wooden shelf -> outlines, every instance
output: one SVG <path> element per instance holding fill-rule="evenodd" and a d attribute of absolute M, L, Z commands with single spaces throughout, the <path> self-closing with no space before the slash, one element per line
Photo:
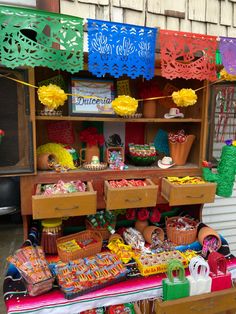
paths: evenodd
<path fill-rule="evenodd" d="M 137 122 L 166 123 L 201 123 L 202 121 L 201 119 L 197 119 L 189 118 L 180 119 L 176 118 L 176 119 L 155 118 L 151 118 L 147 119 L 148 118 L 128 119 L 123 118 L 107 117 L 101 117 L 73 116 L 36 116 L 36 120 L 41 120 L 60 121 L 60 120 L 67 121 L 94 121 L 115 122 Z"/>
<path fill-rule="evenodd" d="M 132 172 L 132 176 L 137 178 L 145 174 L 151 174 L 153 173 L 157 175 L 162 177 L 169 176 L 174 176 L 178 173 L 186 173 L 186 175 L 200 175 L 201 170 L 199 166 L 195 164 L 191 163 L 187 163 L 182 166 L 174 166 L 170 168 L 166 169 L 162 169 L 157 166 L 143 166 L 145 167 L 130 165 L 128 164 L 129 169 L 123 170 L 115 170 L 108 168 L 104 170 L 99 171 L 95 171 L 87 170 L 82 167 L 74 170 L 70 170 L 67 172 L 63 172 L 63 176 L 69 176 L 75 174 L 79 174 L 83 175 L 89 174 L 96 176 L 98 173 L 100 178 L 103 175 L 113 176 L 120 177 L 129 177 Z M 38 176 L 55 176 L 62 174 L 55 171 L 38 171 Z"/>

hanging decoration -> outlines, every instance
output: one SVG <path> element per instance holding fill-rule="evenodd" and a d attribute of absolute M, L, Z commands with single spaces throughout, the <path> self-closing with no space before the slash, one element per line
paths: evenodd
<path fill-rule="evenodd" d="M 163 76 L 169 79 L 179 78 L 204 80 L 205 79 L 213 81 L 217 78 L 216 74 L 215 57 L 217 45 L 216 37 L 214 36 L 204 35 L 192 33 L 174 31 L 164 30 L 160 30 L 160 34 L 161 60 L 161 64 L 162 76 Z"/>
<path fill-rule="evenodd" d="M 129 96 L 121 95 L 116 98 L 117 102 L 116 101 L 114 106 L 118 108 L 121 104 L 124 108 L 120 110 L 124 113 L 122 114 L 118 114 L 124 116 L 129 115 L 129 116 L 133 114 L 134 113 L 125 113 L 125 111 L 136 112 L 138 106 L 138 102 L 142 102 L 148 100 L 158 100 L 173 99 L 173 96 L 174 92 L 172 92 L 172 95 L 169 95 L 150 97 L 142 99 L 136 99 Z M 79 97 L 89 99 L 94 96 L 89 95 L 85 95 L 77 93 L 66 93 L 57 86 L 55 85 L 57 87 L 61 94 L 59 97 L 60 99 L 69 96 L 75 97 Z M 42 87 L 39 87 L 18 79 L 2 74 L 0 74 L 0 78 L 3 77 L 10 80 L 14 81 L 23 85 L 28 86 L 35 89 L 38 89 Z M 185 104 L 185 106 L 189 105 L 189 100 L 191 104 L 197 96 L 193 95 L 198 91 L 202 90 L 206 88 L 206 85 L 201 87 L 194 90 L 191 90 L 190 94 L 193 94 L 189 97 L 186 97 L 187 104 Z M 212 82 L 210 85 L 216 84 L 222 81 L 222 79 Z M 105 98 L 97 97 L 95 98 L 98 99 L 102 100 Z M 49 102 L 53 102 L 54 98 L 52 97 Z M 55 106 L 56 109 L 57 104 L 55 104 L 51 106 Z M 182 89 L 182 90 L 181 94 L 186 89 Z M 48 88 L 48 86 L 42 86 L 45 88 Z M 56 93 L 55 92 L 55 97 L 57 97 Z M 125 107 L 128 105 L 128 108 Z M 174 89 L 169 89 L 172 90 Z M 189 94 L 188 92 L 187 95 Z"/>
<path fill-rule="evenodd" d="M 114 100 L 112 102 L 112 107 L 114 111 L 117 115 L 123 116 L 135 114 L 136 111 L 138 107 L 138 102 L 136 99 L 129 96 L 121 95 L 123 96 L 119 96 Z"/>
<path fill-rule="evenodd" d="M 190 89 L 186 89 L 184 88 L 179 91 L 175 92 L 172 93 L 172 98 L 175 104 L 179 107 L 185 107 L 194 105 L 197 101 L 197 96 L 194 90 Z"/>
<path fill-rule="evenodd" d="M 220 78 L 226 81 L 236 81 L 236 75 L 230 74 L 227 72 L 225 68 L 223 68 L 220 72 Z"/>
<path fill-rule="evenodd" d="M 0 38 L 0 55 L 2 64 L 10 68 L 14 68 L 18 66 L 44 66 L 54 70 L 58 69 L 65 70 L 72 73 L 78 72 L 83 69 L 83 19 L 76 17 L 25 8 L 5 6 L 0 6 L 0 23 L 1 27 Z"/>
<path fill-rule="evenodd" d="M 130 86 L 129 84 L 129 80 L 117 80 L 116 84 L 117 88 L 117 94 L 120 95 L 127 95 L 131 96 Z"/>
<path fill-rule="evenodd" d="M 220 37 L 219 47 L 223 64 L 226 70 L 229 74 L 236 75 L 236 38 Z"/>
<path fill-rule="evenodd" d="M 117 78 L 125 74 L 132 78 L 135 78 L 141 75 L 146 79 L 150 79 L 154 76 L 155 56 L 155 49 L 157 29 L 126 24 L 88 19 L 88 45 L 89 49 L 88 60 L 88 70 L 98 77 L 100 77 L 106 74 L 110 74 L 116 78 Z"/>

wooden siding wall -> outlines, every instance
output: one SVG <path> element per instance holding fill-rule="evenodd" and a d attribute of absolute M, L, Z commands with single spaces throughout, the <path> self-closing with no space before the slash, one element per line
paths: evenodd
<path fill-rule="evenodd" d="M 86 18 L 92 18 L 111 21 L 122 22 L 131 24 L 148 26 L 153 27 L 159 27 L 166 29 L 193 32 L 197 33 L 221 36 L 236 37 L 236 0 L 175 0 L 113 0 L 60 0 L 61 13 L 78 16 Z"/>
<path fill-rule="evenodd" d="M 235 182 L 232 196 L 229 198 L 216 197 L 216 199 L 214 203 L 205 204 L 203 209 L 203 213 L 202 218 L 203 222 L 207 224 L 213 228 L 224 237 L 228 242 L 232 253 L 236 255 L 236 184 Z"/>

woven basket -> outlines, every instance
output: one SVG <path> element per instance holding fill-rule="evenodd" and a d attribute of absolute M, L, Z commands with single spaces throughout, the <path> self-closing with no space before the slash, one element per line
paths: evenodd
<path fill-rule="evenodd" d="M 101 252 L 102 246 L 102 237 L 100 233 L 100 232 L 93 230 L 87 230 L 81 232 L 70 235 L 63 237 L 57 239 L 57 244 L 58 254 L 60 258 L 63 262 L 68 262 L 68 261 L 86 257 L 95 255 L 100 252 Z M 60 249 L 58 245 L 71 240 L 75 240 L 79 242 L 79 241 L 90 240 L 88 239 L 93 239 L 97 242 L 89 244 L 84 248 L 82 248 L 72 252 L 67 252 L 63 250 Z"/>
<path fill-rule="evenodd" d="M 166 219 L 166 230 L 168 239 L 175 244 L 180 245 L 184 245 L 189 244 L 195 241 L 197 236 L 197 222 L 185 217 L 172 217 Z M 194 225 L 194 228 L 190 230 L 179 230 L 175 228 L 177 227 L 170 226 L 179 218 L 185 219 L 183 220 Z"/>
<path fill-rule="evenodd" d="M 109 239 L 109 238 L 111 234 L 107 228 L 97 227 L 92 226 L 92 225 L 89 220 L 85 220 L 86 229 L 89 230 L 93 230 L 94 232 L 94 230 L 98 231 L 101 235 L 103 240 L 105 240 Z M 115 229 L 116 223 L 115 221 L 114 223 L 110 224 L 113 229 Z"/>

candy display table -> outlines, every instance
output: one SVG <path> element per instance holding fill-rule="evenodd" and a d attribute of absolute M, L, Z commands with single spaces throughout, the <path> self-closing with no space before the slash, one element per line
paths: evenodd
<path fill-rule="evenodd" d="M 156 299 L 161 296 L 162 292 L 161 282 L 165 275 L 164 274 L 149 277 L 132 279 L 76 298 L 72 300 L 66 300 L 61 292 L 57 289 L 41 296 L 33 297 L 26 296 L 24 292 L 20 294 L 9 290 L 9 285 L 13 283 L 7 275 L 5 281 L 4 288 L 8 287 L 8 293 L 5 293 L 7 310 L 7 314 L 24 314 L 28 313 L 43 314 L 77 314 L 82 311 L 98 307 L 119 304 L 141 300 L 150 299 Z M 216 313 L 220 311 L 230 310 L 236 308 L 236 289 L 232 288 L 227 290 L 177 300 L 160 303 L 156 301 L 156 313 L 176 313 L 175 308 L 186 314 L 192 312 L 186 312 L 186 306 L 183 305 L 190 300 L 193 307 L 193 314 L 196 310 L 196 304 L 191 301 L 204 300 L 202 307 L 205 307 L 213 297 L 214 301 L 210 301 L 211 308 L 208 313 Z M 228 268 L 232 275 L 232 278 L 236 280 L 236 258 L 228 260 Z M 8 274 L 14 276 L 13 270 L 10 266 Z M 17 279 L 14 279 L 14 288 L 17 289 Z M 218 306 L 213 311 L 212 306 L 212 302 Z M 198 310 L 200 314 L 208 312 Z"/>

